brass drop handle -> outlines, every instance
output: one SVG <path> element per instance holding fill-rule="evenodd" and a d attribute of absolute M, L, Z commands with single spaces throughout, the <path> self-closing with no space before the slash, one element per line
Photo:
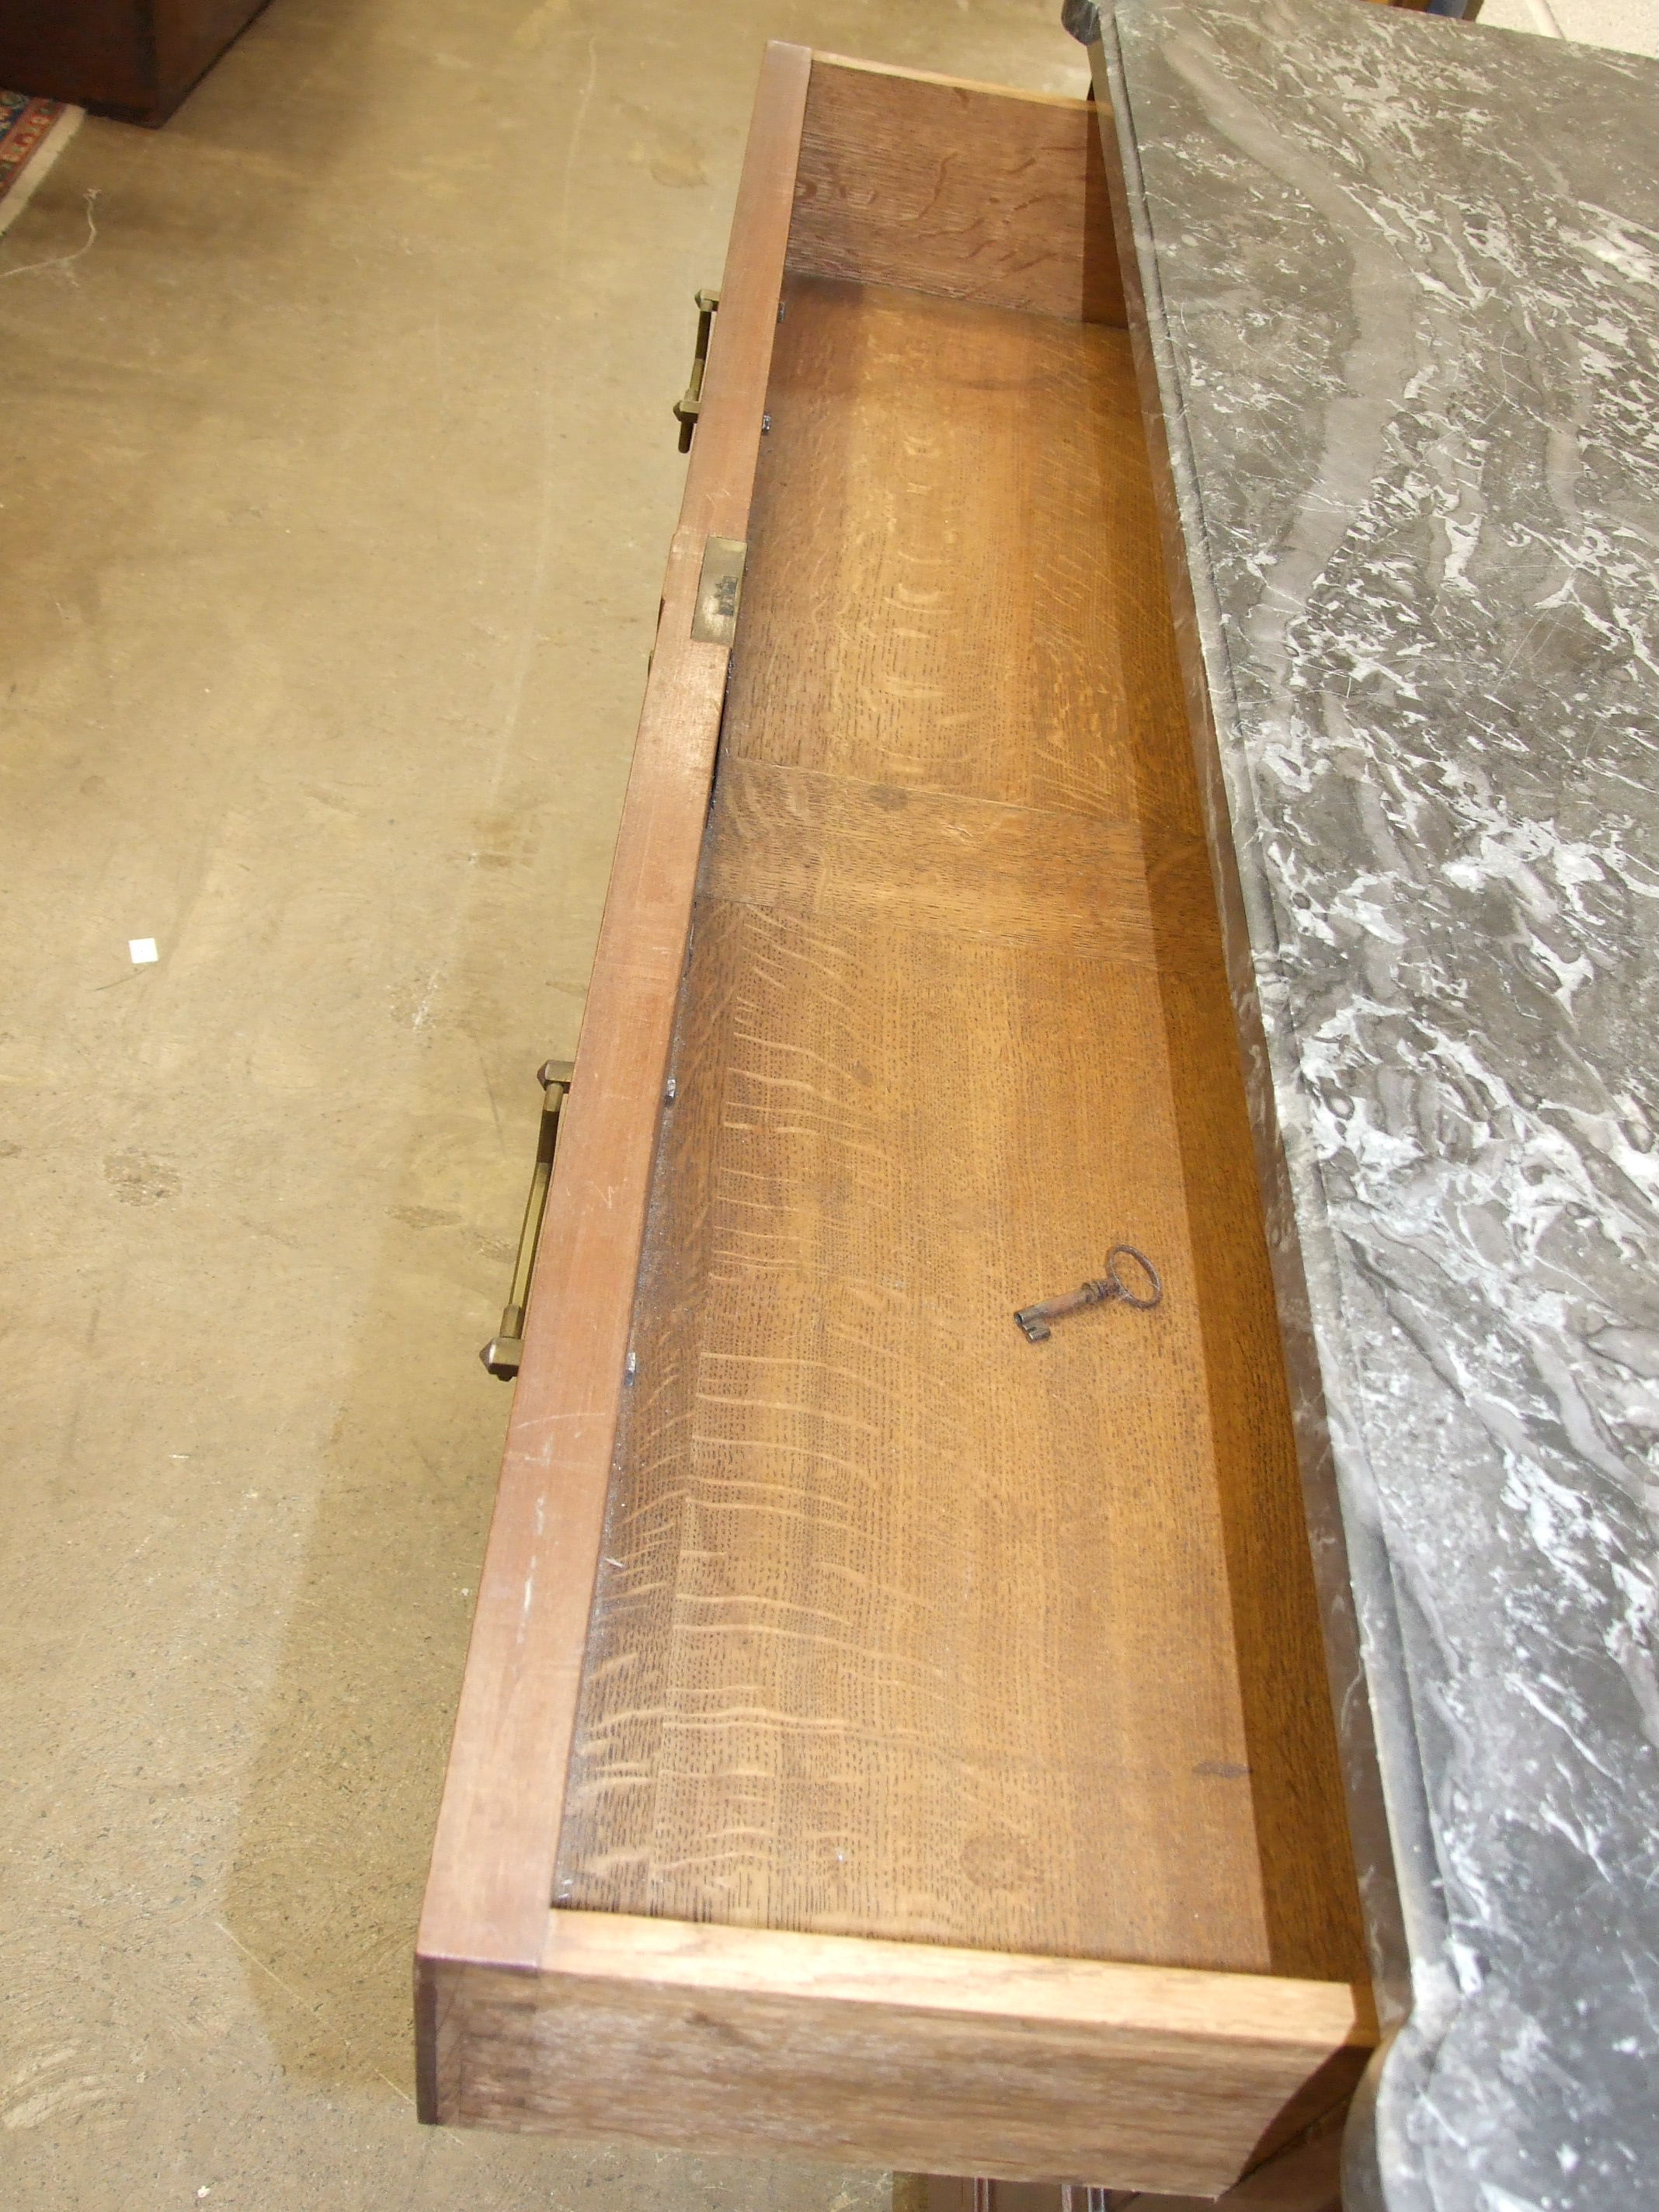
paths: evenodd
<path fill-rule="evenodd" d="M 678 451 L 684 454 L 690 450 L 701 408 L 703 381 L 714 318 L 720 304 L 720 294 L 718 289 L 699 290 L 694 297 L 700 314 L 690 379 L 684 397 L 673 406 L 672 411 L 679 425 Z"/>
<path fill-rule="evenodd" d="M 499 1333 L 481 1350 L 480 1358 L 488 1372 L 501 1380 L 516 1378 L 522 1355 L 523 1326 L 537 1250 L 546 1206 L 562 1112 L 574 1073 L 573 1062 L 549 1060 L 537 1072 L 544 1093 L 534 1169 L 526 1206 L 508 1301 L 502 1312 Z"/>

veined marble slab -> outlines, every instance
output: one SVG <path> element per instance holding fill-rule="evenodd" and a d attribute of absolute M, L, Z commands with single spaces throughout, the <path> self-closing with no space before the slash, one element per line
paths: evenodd
<path fill-rule="evenodd" d="M 1354 2195 L 1440 2212 L 1632 2212 L 1659 2198 L 1659 1688 L 1655 1666 L 1659 1343 L 1659 642 L 1653 63 L 1344 0 L 1119 0 L 1100 57 L 1115 108 L 1179 528 L 1193 587 L 1187 643 L 1215 738 L 1214 839 L 1237 863 L 1231 950 L 1269 1186 L 1269 1212 L 1364 1842 L 1366 1773 L 1381 1775 L 1401 1914 L 1381 1860 L 1363 1868 L 1385 1993 L 1411 2008 L 1375 2084 L 1375 2172 Z M 1343 1607 L 1352 1579 L 1367 1697 L 1343 1676 Z M 1322 1452 L 1341 1508 L 1320 1540 Z"/>

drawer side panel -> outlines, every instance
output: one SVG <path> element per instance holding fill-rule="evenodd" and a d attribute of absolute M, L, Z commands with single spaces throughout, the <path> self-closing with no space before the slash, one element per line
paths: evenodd
<path fill-rule="evenodd" d="M 422 1960 L 458 1958 L 528 1967 L 540 1956 L 673 1016 L 684 960 L 726 674 L 727 648 L 693 639 L 690 623 L 707 538 L 746 536 L 810 59 L 804 47 L 769 48 L 748 148 L 681 519 L 671 556 L 654 654 L 526 1319 L 526 1338 L 417 1946 Z"/>

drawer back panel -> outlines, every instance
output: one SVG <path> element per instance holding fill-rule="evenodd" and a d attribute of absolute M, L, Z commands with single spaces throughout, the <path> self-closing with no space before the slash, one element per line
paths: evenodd
<path fill-rule="evenodd" d="M 1088 106 L 1075 100 L 929 78 L 815 55 L 805 106 L 788 263 L 797 271 L 903 287 L 1018 311 L 1124 326 L 1125 306 L 1095 118 Z"/>

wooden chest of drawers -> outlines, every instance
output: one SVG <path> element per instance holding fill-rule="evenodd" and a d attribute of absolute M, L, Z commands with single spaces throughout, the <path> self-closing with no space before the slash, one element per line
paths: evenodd
<path fill-rule="evenodd" d="M 1376 2037 L 1238 1045 L 1206 838 L 1099 137 L 1087 105 L 921 78 L 775 46 L 765 63 L 584 1031 L 562 1138 L 419 1945 L 421 2102 L 426 2118 L 945 2172 L 1214 2195 L 1346 2100 Z M 1028 1342 L 1014 1310 L 1101 1276 L 1125 1243 L 1156 1263 L 1161 1304 L 1097 1304 Z"/>
<path fill-rule="evenodd" d="M 61 99 L 147 125 L 161 124 L 264 4 L 265 0 L 0 0 L 0 84 L 40 96 Z"/>

